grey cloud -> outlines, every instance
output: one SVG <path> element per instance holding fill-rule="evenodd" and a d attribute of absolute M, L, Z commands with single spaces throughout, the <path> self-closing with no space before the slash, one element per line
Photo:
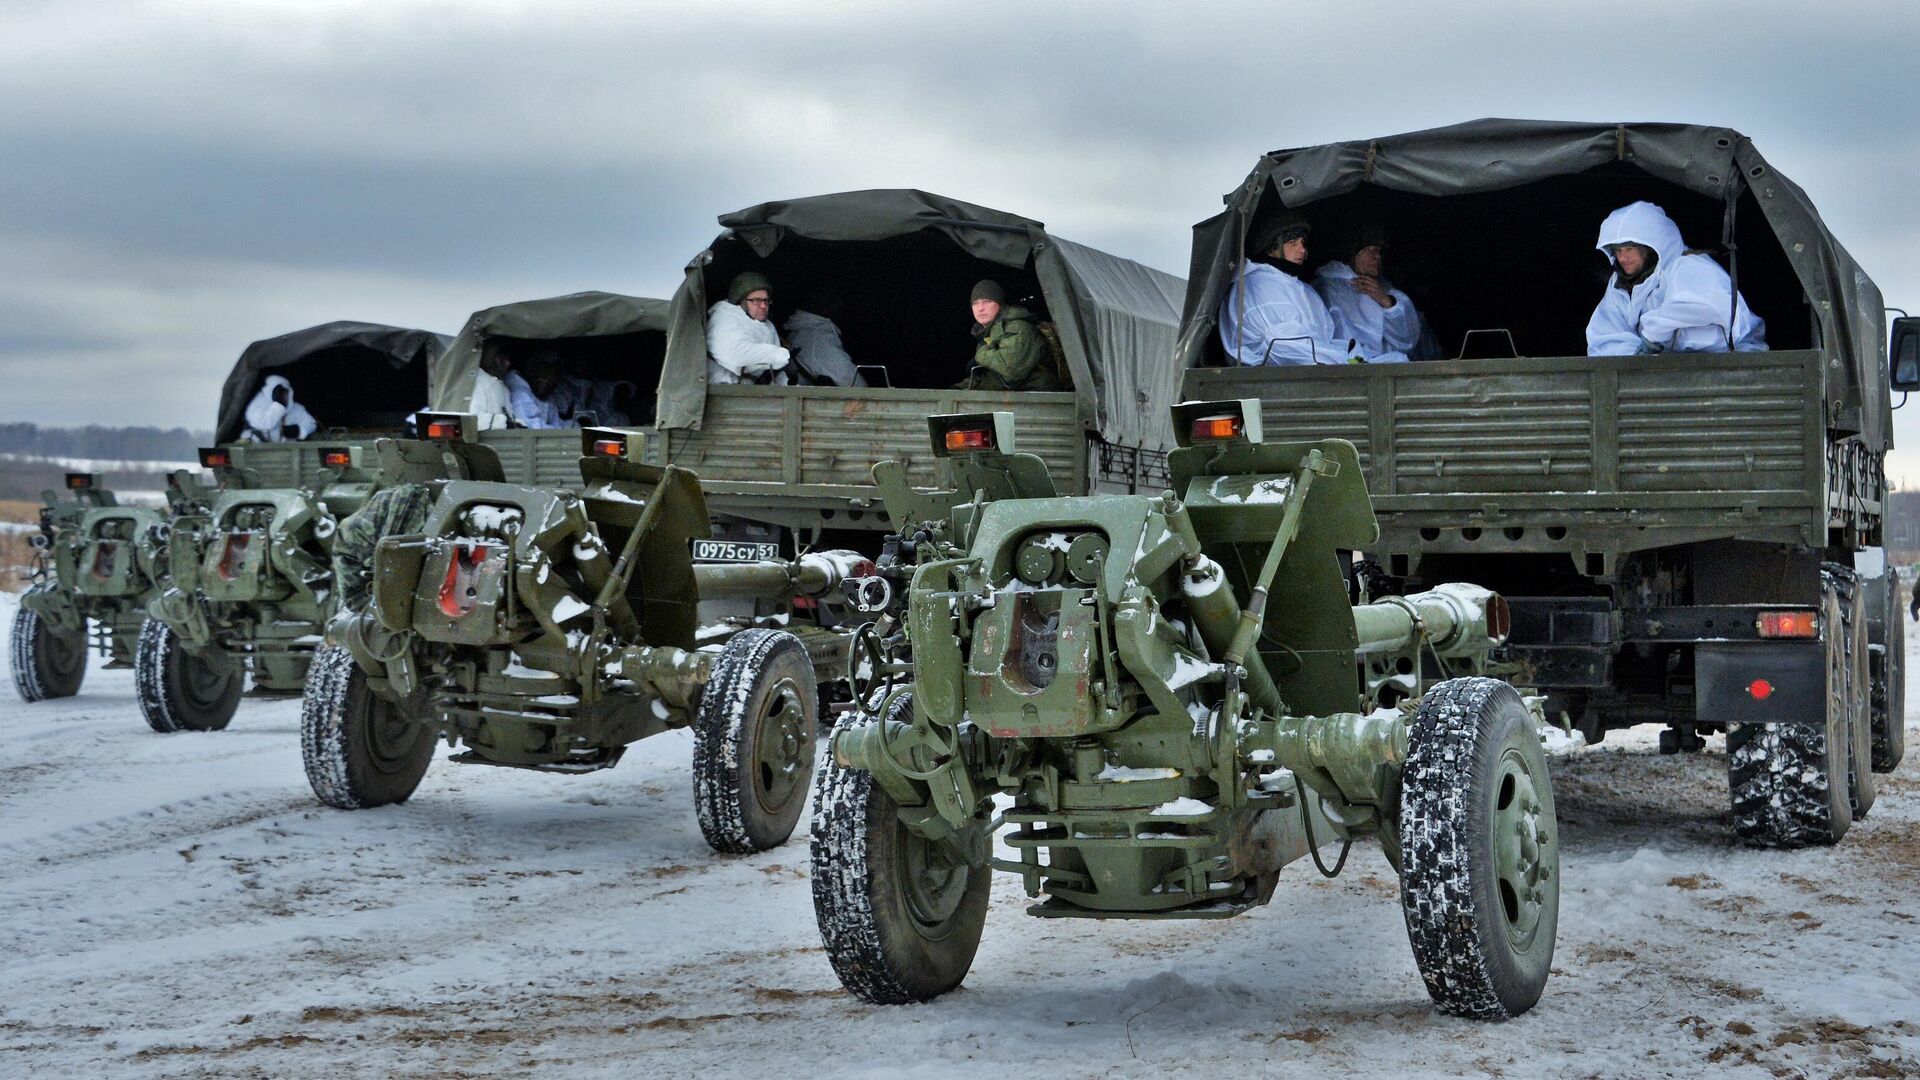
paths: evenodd
<path fill-rule="evenodd" d="M 1915 11 L 1894 0 L 1821 6 L 1770 0 L 1740 5 L 1626 0 L 1599 6 L 1451 1 L 1392 5 L 973 3 L 968 5 L 331 3 L 326 5 L 13 3 L 0 12 L 0 312 L 14 338 L 0 339 L 0 373 L 16 390 L 5 407 L 32 416 L 75 382 L 35 382 L 48 365 L 73 364 L 112 387 L 121 373 L 166 374 L 164 394 L 125 401 L 129 421 L 211 412 L 219 375 L 244 341 L 330 318 L 366 318 L 446 329 L 486 303 L 592 287 L 661 294 L 716 230 L 713 215 L 766 199 L 858 187 L 915 185 L 1040 218 L 1062 235 L 1185 273 L 1190 230 L 1266 149 L 1396 133 L 1485 115 L 1686 120 L 1737 126 L 1808 189 L 1890 297 L 1920 302 L 1920 273 L 1906 268 L 1917 235 L 1908 196 L 1920 174 L 1920 92 L 1904 74 Z M 65 292 L 111 298 L 119 314 L 103 322 Z"/>

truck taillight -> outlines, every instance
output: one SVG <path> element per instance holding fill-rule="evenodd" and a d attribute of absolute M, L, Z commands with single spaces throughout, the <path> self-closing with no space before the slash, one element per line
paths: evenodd
<path fill-rule="evenodd" d="M 451 440 L 461 438 L 461 429 L 459 423 L 455 421 L 434 421 L 427 424 L 426 437 L 431 440 Z"/>
<path fill-rule="evenodd" d="M 1192 422 L 1191 437 L 1194 441 L 1215 441 L 1236 439 L 1242 437 L 1243 429 L 1241 418 L 1233 415 L 1222 415 L 1197 418 Z"/>
<path fill-rule="evenodd" d="M 352 459 L 350 451 L 342 449 L 328 449 L 321 452 L 321 460 L 324 467 L 332 469 L 346 468 L 351 465 Z"/>
<path fill-rule="evenodd" d="M 477 600 L 477 587 L 475 583 L 479 566 L 485 559 L 489 549 L 485 544 L 455 544 L 438 600 L 440 610 L 449 618 L 460 618 L 470 612 Z"/>
<path fill-rule="evenodd" d="M 1760 613 L 1757 620 L 1757 627 L 1761 638 L 1813 638 L 1817 636 L 1817 616 L 1813 611 L 1769 611 Z"/>
<path fill-rule="evenodd" d="M 959 429 L 945 432 L 945 445 L 948 452 L 990 450 L 994 448 L 994 442 L 992 430 L 984 427 L 976 429 Z"/>
<path fill-rule="evenodd" d="M 610 438 L 603 438 L 593 441 L 591 449 L 594 456 L 602 456 L 618 458 L 626 456 L 626 444 L 624 439 Z"/>
<path fill-rule="evenodd" d="M 201 449 L 199 453 L 199 460 L 202 468 L 225 468 L 231 464 L 231 456 L 228 451 L 219 449 Z"/>
<path fill-rule="evenodd" d="M 1756 700 L 1765 700 L 1773 694 L 1774 688 L 1768 680 L 1762 679 L 1755 679 L 1747 688 L 1750 696 Z"/>
<path fill-rule="evenodd" d="M 85 473 L 66 473 L 66 486 L 71 490 L 86 490 L 93 487 L 93 475 Z"/>

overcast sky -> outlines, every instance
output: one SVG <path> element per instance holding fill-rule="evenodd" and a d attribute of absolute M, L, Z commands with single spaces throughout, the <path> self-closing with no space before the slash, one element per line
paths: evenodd
<path fill-rule="evenodd" d="M 860 187 L 913 186 L 1041 219 L 1055 233 L 1185 275 L 1191 224 L 1212 214 L 1264 150 L 1402 132 L 1486 116 L 1605 121 L 1680 121 L 1737 127 L 1814 198 L 1832 228 L 1895 304 L 1920 309 L 1920 78 L 1912 74 L 1920 8 L 1913 0 L 1562 3 L 1501 0 L 1317 4 L 1033 3 L 582 3 L 503 0 L 256 0 L 245 2 L 4 1 L 0 23 L 0 420 L 212 425 L 220 382 L 246 342 L 333 318 L 455 331 L 475 308 L 589 288 L 668 297 L 688 259 L 716 236 L 715 215 L 758 202 Z M 1902 446 L 1920 448 L 1919 407 L 1895 413 Z"/>

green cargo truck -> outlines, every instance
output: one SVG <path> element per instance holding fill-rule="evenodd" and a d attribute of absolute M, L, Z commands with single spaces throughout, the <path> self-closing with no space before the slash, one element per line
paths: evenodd
<path fill-rule="evenodd" d="M 1009 411 L 1018 418 L 1025 449 L 1043 458 L 1065 492 L 1159 490 L 1166 483 L 1165 452 L 1173 445 L 1166 412 L 1176 395 L 1179 372 L 1170 365 L 1184 283 L 1175 276 L 1051 235 L 1038 221 L 914 190 L 869 190 L 766 203 L 721 216 L 724 233 L 691 261 L 671 307 L 651 459 L 695 469 L 715 516 L 784 526 L 810 538 L 847 531 L 869 534 L 868 547 L 888 525 L 868 471 L 876 460 L 900 460 L 917 486 L 950 485 L 950 471 L 924 445 L 924 416 L 954 412 Z M 752 269 L 772 281 L 772 321 L 780 325 L 819 288 L 839 293 L 842 340 L 870 386 L 709 385 L 705 323 L 710 304 L 725 298 L 732 277 Z M 1072 390 L 1011 393 L 953 389 L 968 375 L 975 348 L 968 302 L 971 287 L 983 277 L 1000 281 L 1010 301 L 1051 321 Z M 858 537 L 840 535 L 837 541 L 863 547 Z"/>
<path fill-rule="evenodd" d="M 1726 732 L 1734 828 L 1748 842 L 1776 847 L 1835 842 L 1873 802 L 1873 771 L 1891 771 L 1904 752 L 1898 590 L 1881 554 L 1884 452 L 1892 445 L 1886 337 L 1880 293 L 1826 227 L 1806 195 L 1733 130 L 1675 125 L 1589 125 L 1489 120 L 1390 138 L 1266 154 L 1220 215 L 1196 225 L 1192 278 L 1179 350 L 1186 398 L 1264 398 L 1268 439 L 1344 438 L 1358 448 L 1381 529 L 1361 571 L 1399 592 L 1437 581 L 1469 581 L 1500 592 L 1513 609 L 1512 651 L 1557 714 L 1597 742 L 1612 728 L 1664 723 L 1663 750 L 1698 749 L 1706 732 Z M 1284 207 L 1309 218 L 1317 236 L 1383 225 L 1395 240 L 1390 276 L 1416 299 L 1448 359 L 1430 363 L 1227 368 L 1216 316 L 1234 291 L 1248 225 Z M 1586 357 L 1585 322 L 1608 283 L 1594 237 L 1608 212 L 1638 199 L 1662 205 L 1691 244 L 1710 244 L 1765 327 L 1770 351 Z M 1895 354 L 1911 363 L 1894 388 L 1920 387 L 1920 324 L 1895 322 Z"/>

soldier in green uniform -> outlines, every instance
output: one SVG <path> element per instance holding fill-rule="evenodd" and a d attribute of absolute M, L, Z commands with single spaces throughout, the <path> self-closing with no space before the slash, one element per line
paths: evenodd
<path fill-rule="evenodd" d="M 411 481 L 383 489 L 370 498 L 364 506 L 341 523 L 333 552 L 333 564 L 342 610 L 362 611 L 372 597 L 374 548 L 382 537 L 420 532 L 437 496 L 433 485 Z"/>
<path fill-rule="evenodd" d="M 975 325 L 972 332 L 978 340 L 972 369 L 963 387 L 968 390 L 1061 390 L 1050 348 L 1034 315 L 1020 306 L 1007 306 L 1004 288 L 996 280 L 984 279 L 975 285 L 970 296 Z"/>

